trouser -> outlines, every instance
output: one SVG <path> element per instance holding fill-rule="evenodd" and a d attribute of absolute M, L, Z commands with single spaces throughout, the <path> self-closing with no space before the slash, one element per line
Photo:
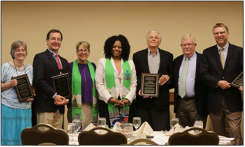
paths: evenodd
<path fill-rule="evenodd" d="M 52 125 L 53 127 L 58 129 L 62 129 L 63 116 L 64 115 L 60 113 L 59 110 L 58 108 L 56 112 L 37 112 L 37 123 L 44 123 Z M 45 131 L 43 130 L 48 130 L 47 128 L 41 127 L 38 129 Z"/>
<path fill-rule="evenodd" d="M 236 138 L 230 143 L 233 145 L 242 145 L 243 143 L 242 134 L 241 136 L 241 131 L 240 127 L 241 123 L 242 112 L 231 112 L 228 110 L 224 101 L 224 97 L 222 97 L 222 104 L 218 110 L 219 111 L 210 113 L 210 116 L 214 132 L 218 134 L 219 135 L 225 136 L 225 117 L 227 117 L 228 125 L 229 123 L 230 135 L 231 137 Z"/>

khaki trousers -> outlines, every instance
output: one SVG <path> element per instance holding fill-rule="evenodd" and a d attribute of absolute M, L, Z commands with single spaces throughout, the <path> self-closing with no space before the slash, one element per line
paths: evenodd
<path fill-rule="evenodd" d="M 210 112 L 210 117 L 212 124 L 214 132 L 218 134 L 219 135 L 225 136 L 225 118 L 226 116 L 228 121 L 230 132 L 230 136 L 234 138 L 236 138 L 230 143 L 233 145 L 242 145 L 243 143 L 242 134 L 241 136 L 241 131 L 240 127 L 241 123 L 242 112 L 231 112 L 228 110 L 224 101 L 224 98 L 222 98 L 222 104 L 218 110 L 217 112 L 211 113 Z"/>
<path fill-rule="evenodd" d="M 36 112 L 37 114 L 37 124 L 40 123 L 44 123 L 52 125 L 53 127 L 58 129 L 62 129 L 63 116 L 64 115 L 60 113 L 59 110 L 58 108 L 56 112 Z M 47 130 L 48 130 L 48 128 L 40 127 L 39 129 L 44 131 Z"/>
<path fill-rule="evenodd" d="M 92 123 L 93 118 L 92 115 L 92 103 L 82 103 L 82 109 L 81 107 L 82 111 L 82 130 L 83 130 L 91 123 Z"/>

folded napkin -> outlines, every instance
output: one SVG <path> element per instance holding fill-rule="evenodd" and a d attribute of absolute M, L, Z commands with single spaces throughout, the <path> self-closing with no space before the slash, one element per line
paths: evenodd
<path fill-rule="evenodd" d="M 122 123 L 116 122 L 114 125 L 113 129 L 112 130 L 112 131 L 117 132 L 121 131 L 120 130 L 120 124 Z"/>
<path fill-rule="evenodd" d="M 83 131 L 88 131 L 94 128 L 95 128 L 95 124 L 94 126 L 91 122 Z"/>
<path fill-rule="evenodd" d="M 170 136 L 175 133 L 179 132 L 183 132 L 184 130 L 182 126 L 177 123 L 178 124 L 175 124 L 173 128 L 167 133 L 164 135 L 169 136 Z"/>
<path fill-rule="evenodd" d="M 153 131 L 153 130 L 149 124 L 145 121 L 140 127 L 139 129 L 135 131 L 135 134 L 141 134 L 150 135 Z"/>

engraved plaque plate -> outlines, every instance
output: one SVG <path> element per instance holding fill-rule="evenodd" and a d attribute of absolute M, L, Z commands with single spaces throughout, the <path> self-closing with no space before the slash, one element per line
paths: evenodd
<path fill-rule="evenodd" d="M 66 98 L 70 98 L 72 96 L 71 91 L 70 85 L 70 81 L 68 73 L 65 73 L 63 74 L 51 77 L 52 79 L 53 88 L 54 88 L 58 95 L 60 95 Z"/>
<path fill-rule="evenodd" d="M 148 95 L 152 97 L 158 97 L 159 91 L 159 84 L 158 82 L 159 78 L 159 74 L 158 74 L 142 73 L 141 76 L 141 95 L 144 96 L 144 95 Z"/>
<path fill-rule="evenodd" d="M 27 100 L 28 98 L 32 98 L 34 97 L 31 87 L 27 74 L 22 74 L 24 75 L 17 76 L 12 78 L 12 79 L 16 79 L 17 81 L 17 86 L 15 86 L 15 89 L 19 102 L 23 102 Z"/>
<path fill-rule="evenodd" d="M 241 86 L 243 86 L 243 72 L 241 72 L 236 78 L 236 80 L 235 78 L 231 84 L 231 86 L 238 88 Z"/>

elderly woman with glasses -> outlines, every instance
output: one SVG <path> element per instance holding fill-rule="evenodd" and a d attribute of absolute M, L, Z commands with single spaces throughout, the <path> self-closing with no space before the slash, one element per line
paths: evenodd
<path fill-rule="evenodd" d="M 20 136 L 23 129 L 28 127 L 32 127 L 32 123 L 31 118 L 32 117 L 31 102 L 34 98 L 29 98 L 23 102 L 19 102 L 17 95 L 14 87 L 17 86 L 17 80 L 12 78 L 20 75 L 27 74 L 29 80 L 31 85 L 33 80 L 33 68 L 30 64 L 23 62 L 27 55 L 27 46 L 25 42 L 19 40 L 12 43 L 11 48 L 10 54 L 13 60 L 3 64 L 2 66 L 1 83 L 1 93 L 2 91 L 1 100 L 1 145 L 22 145 Z M 35 88 L 32 87 L 33 93 Z"/>
<path fill-rule="evenodd" d="M 82 128 L 79 128 L 83 130 L 91 123 L 96 123 L 98 114 L 97 109 L 97 93 L 95 83 L 95 74 L 96 66 L 94 63 L 90 62 L 87 60 L 90 54 L 90 44 L 85 41 L 81 41 L 83 42 L 78 42 L 76 46 L 76 53 L 78 58 L 73 62 L 69 63 L 69 75 L 71 80 L 72 100 L 71 104 L 68 105 L 68 121 L 70 122 L 75 120 L 73 119 L 77 119 L 82 120 Z"/>

